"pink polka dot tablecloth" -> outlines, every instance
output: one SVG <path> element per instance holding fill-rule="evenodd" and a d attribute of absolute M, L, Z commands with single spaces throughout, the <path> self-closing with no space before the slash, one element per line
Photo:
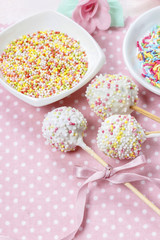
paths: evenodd
<path fill-rule="evenodd" d="M 76 196 L 79 189 L 84 180 L 76 178 L 73 173 L 73 169 L 74 165 L 94 167 L 98 169 L 104 168 L 89 155 L 78 147 L 75 152 L 65 153 L 58 152 L 47 145 L 42 135 L 42 122 L 46 113 L 57 107 L 64 106 L 68 106 L 75 107 L 83 113 L 88 122 L 88 128 L 85 134 L 84 139 L 85 143 L 89 146 L 108 163 L 116 167 L 125 163 L 117 160 L 110 159 L 98 150 L 96 142 L 97 131 L 102 121 L 90 110 L 85 95 L 86 86 L 70 96 L 57 102 L 41 108 L 31 106 L 23 102 L 12 95 L 0 85 L 0 236 L 7 236 L 14 240 L 56 240 L 60 239 L 72 230 L 76 221 L 75 216 L 75 208 Z M 123 185 L 116 185 L 103 181 L 98 181 L 91 184 L 87 197 L 84 220 L 74 240 L 101 240 L 105 239 L 112 240 L 124 239 L 135 240 L 155 240 L 160 239 L 160 217 L 127 188 Z M 113 74 L 118 73 L 129 75 L 124 63 L 122 53 L 122 48 L 123 40 L 126 32 L 133 19 L 128 19 L 125 24 L 125 28 L 112 28 L 105 32 L 97 31 L 93 36 L 103 50 L 106 56 L 106 61 L 100 72 Z M 160 177 L 160 138 L 153 138 L 145 141 L 142 150 L 147 160 L 147 165 L 136 170 L 136 172 L 150 177 Z M 139 90 L 139 98 L 138 105 L 156 115 L 160 117 L 160 97 L 148 91 L 137 83 Z M 147 181 L 142 181 L 138 182 L 132 182 L 134 186 L 153 202 L 156 206 L 160 207 L 160 188 Z M 148 131 L 160 130 L 160 124 L 140 114 L 134 112 L 132 113 L 141 124 Z M 0 25 L 1 30 L 6 26 Z"/>

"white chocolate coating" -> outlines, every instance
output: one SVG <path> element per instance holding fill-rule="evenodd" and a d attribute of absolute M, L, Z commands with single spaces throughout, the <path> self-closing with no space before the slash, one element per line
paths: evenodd
<path fill-rule="evenodd" d="M 146 136 L 143 129 L 133 116 L 129 115 L 114 115 L 105 119 L 98 131 L 97 140 L 97 144 L 99 149 L 105 153 L 109 157 L 121 160 L 123 160 L 128 159 L 126 160 L 132 159 L 136 157 L 140 154 L 141 148 L 141 144 L 146 140 Z"/>
<path fill-rule="evenodd" d="M 105 74 L 107 75 L 102 75 L 96 76 L 96 78 L 92 80 L 90 84 L 88 86 L 86 92 L 86 97 L 91 108 L 96 114 L 104 120 L 105 118 L 110 116 L 114 114 L 129 114 L 133 111 L 129 108 L 136 104 L 138 99 L 138 89 L 134 82 L 128 77 L 121 75 L 113 75 Z"/>
<path fill-rule="evenodd" d="M 61 108 L 57 108 L 52 111 L 48 113 L 43 122 L 43 123 L 42 129 L 43 135 L 47 140 L 47 142 L 57 149 L 63 152 L 72 151 L 74 151 L 77 145 L 78 141 L 78 140 L 82 138 L 83 134 L 87 127 L 87 122 L 82 113 L 77 110 L 77 109 L 70 107 L 59 107 Z"/>

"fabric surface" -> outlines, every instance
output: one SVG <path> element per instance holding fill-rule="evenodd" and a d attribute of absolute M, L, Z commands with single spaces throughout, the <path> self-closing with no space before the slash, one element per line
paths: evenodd
<path fill-rule="evenodd" d="M 75 107 L 83 113 L 88 122 L 88 128 L 85 134 L 84 139 L 85 143 L 110 164 L 117 167 L 127 162 L 110 159 L 98 150 L 96 142 L 97 131 L 101 121 L 90 109 L 85 96 L 85 92 L 87 85 L 75 93 L 68 97 L 55 103 L 40 108 L 31 106 L 23 102 L 12 95 L 0 85 L 0 235 L 7 236 L 14 240 L 57 240 L 68 234 L 74 226 L 74 218 L 76 195 L 80 186 L 85 181 L 82 179 L 78 179 L 74 176 L 73 171 L 74 165 L 87 166 L 101 170 L 104 168 L 89 155 L 78 147 L 75 152 L 63 153 L 56 151 L 46 144 L 41 132 L 42 122 L 46 113 L 56 107 L 65 106 Z M 123 185 L 114 185 L 110 183 L 101 181 L 92 183 L 88 194 L 84 221 L 74 240 L 80 240 L 97 239 L 101 240 L 106 239 L 112 240 L 125 239 L 135 240 L 136 239 L 151 240 L 160 239 L 160 217 Z M 125 23 L 125 28 L 112 28 L 105 32 L 97 31 L 93 36 L 103 50 L 106 56 L 106 62 L 100 72 L 113 74 L 120 73 L 130 75 L 124 64 L 122 53 L 122 47 L 123 41 L 126 31 L 133 20 L 129 18 Z M 136 172 L 150 177 L 159 178 L 160 162 L 160 138 L 147 139 L 142 148 L 143 153 L 147 159 L 147 164 Z M 137 83 L 139 90 L 139 98 L 138 105 L 154 114 L 160 116 L 160 97 L 150 92 Z M 156 186 L 147 181 L 141 181 L 132 184 L 138 189 L 160 208 L 160 191 Z M 159 130 L 160 124 L 140 114 L 133 112 L 133 114 L 146 131 Z M 1 30 L 7 26 L 1 25 Z"/>

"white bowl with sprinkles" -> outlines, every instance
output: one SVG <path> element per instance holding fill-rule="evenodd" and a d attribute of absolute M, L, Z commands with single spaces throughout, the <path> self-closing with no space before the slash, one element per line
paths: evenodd
<path fill-rule="evenodd" d="M 50 11 L 46 11 L 27 18 L 4 30 L 0 35 L 0 82 L 7 90 L 20 99 L 29 104 L 35 106 L 44 106 L 57 101 L 71 94 L 79 89 L 92 79 L 99 71 L 105 62 L 105 57 L 103 52 L 95 40 L 80 26 L 70 19 L 56 12 Z"/>
<path fill-rule="evenodd" d="M 160 49 L 160 35 L 159 33 L 160 27 L 158 31 L 156 26 L 160 26 L 160 6 L 148 11 L 136 19 L 131 26 L 126 34 L 123 45 L 123 54 L 126 65 L 128 69 L 134 78 L 143 86 L 155 94 L 160 95 L 160 57 L 159 53 Z M 154 46 L 156 42 L 156 47 Z"/>

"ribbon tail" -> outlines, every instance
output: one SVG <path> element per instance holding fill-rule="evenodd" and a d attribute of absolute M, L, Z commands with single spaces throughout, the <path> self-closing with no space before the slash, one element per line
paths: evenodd
<path fill-rule="evenodd" d="M 76 214 L 75 219 L 76 217 L 76 225 L 73 231 L 66 236 L 60 239 L 61 240 L 72 240 L 75 236 L 79 229 L 83 221 L 85 211 L 85 207 L 87 198 L 87 192 L 89 183 L 95 181 L 104 177 L 104 171 L 99 171 L 90 176 L 83 184 L 80 188 L 78 192 L 77 197 L 75 209 Z"/>
<path fill-rule="evenodd" d="M 142 175 L 134 173 L 122 173 L 120 174 L 115 174 L 111 176 L 107 180 L 112 183 L 115 184 L 122 184 L 124 183 L 138 181 L 142 181 L 147 180 L 151 182 L 159 188 L 160 188 L 160 179 L 156 178 L 152 178 Z"/>

